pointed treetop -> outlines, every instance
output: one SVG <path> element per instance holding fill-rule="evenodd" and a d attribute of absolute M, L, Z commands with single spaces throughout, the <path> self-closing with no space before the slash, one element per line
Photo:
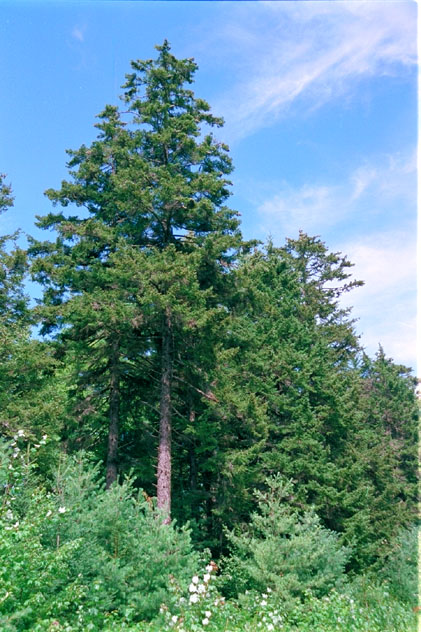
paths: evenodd
<path fill-rule="evenodd" d="M 4 182 L 5 174 L 0 174 L 0 213 L 5 211 L 9 207 L 13 206 L 13 201 L 14 199 L 12 195 L 10 185 L 6 185 Z"/>

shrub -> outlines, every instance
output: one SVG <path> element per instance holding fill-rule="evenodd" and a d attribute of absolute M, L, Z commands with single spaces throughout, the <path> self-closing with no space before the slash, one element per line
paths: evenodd
<path fill-rule="evenodd" d="M 402 531 L 398 538 L 394 549 L 390 555 L 383 572 L 383 576 L 388 582 L 392 593 L 399 601 L 407 603 L 413 606 L 417 606 L 418 596 L 418 543 L 420 535 L 420 529 L 417 524 L 411 528 Z"/>
<path fill-rule="evenodd" d="M 128 479 L 106 491 L 99 481 L 98 468 L 90 466 L 85 457 L 64 460 L 55 476 L 52 492 L 41 489 L 32 493 L 25 514 L 18 516 L 14 508 L 23 492 L 27 468 L 23 460 L 13 459 L 12 451 L 3 450 L 1 474 L 11 477 L 9 484 L 3 481 L 3 508 L 1 514 L 0 556 L 4 562 L 0 574 L 0 626 L 2 630 L 47 630 L 49 623 L 56 621 L 83 630 L 102 629 L 110 618 L 128 622 L 151 618 L 158 613 L 160 605 L 167 595 L 172 580 L 185 588 L 198 564 L 198 556 L 192 550 L 188 528 L 178 529 L 175 524 L 165 525 L 152 500 L 133 488 L 132 480 Z"/>
<path fill-rule="evenodd" d="M 149 619 L 157 612 L 168 591 L 170 578 L 186 586 L 197 565 L 197 557 L 192 551 L 188 528 L 177 529 L 175 523 L 164 525 L 161 515 L 155 510 L 153 500 L 145 496 L 142 491 L 134 491 L 131 479 L 114 485 L 106 492 L 98 483 L 97 468 L 87 468 L 84 459 L 68 461 L 57 478 L 57 493 L 60 498 L 60 504 L 67 509 L 60 525 L 61 542 L 80 541 L 79 552 L 72 562 L 73 576 L 82 576 L 89 587 L 89 598 L 104 611 L 116 611 L 130 620 Z M 54 546 L 55 528 L 48 535 L 49 544 Z"/>
<path fill-rule="evenodd" d="M 349 549 L 341 546 L 338 535 L 322 526 L 318 517 L 313 511 L 301 512 L 292 506 L 290 501 L 293 491 L 292 482 L 283 480 L 279 475 L 267 480 L 268 491 L 255 491 L 258 504 L 258 511 L 252 514 L 250 522 L 242 532 L 226 532 L 231 548 L 231 555 L 225 560 L 223 586 L 224 591 L 229 594 L 237 594 L 249 589 L 264 592 L 267 587 L 286 601 L 304 597 L 308 593 L 318 596 L 326 595 L 331 588 L 339 586 L 344 579 L 344 568 L 350 553 Z"/>

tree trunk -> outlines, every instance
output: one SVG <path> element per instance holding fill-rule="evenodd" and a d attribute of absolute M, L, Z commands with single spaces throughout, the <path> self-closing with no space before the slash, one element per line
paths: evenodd
<path fill-rule="evenodd" d="M 119 341 L 117 340 L 112 343 L 111 371 L 110 382 L 109 407 L 109 427 L 106 472 L 106 489 L 109 489 L 112 484 L 116 481 L 117 477 L 118 446 L 119 432 L 119 418 L 120 396 L 120 383 L 118 367 Z"/>
<path fill-rule="evenodd" d="M 190 488 L 194 493 L 197 489 L 197 465 L 195 449 L 195 446 L 192 442 L 189 446 L 189 453 L 190 475 Z M 193 425 L 195 421 L 195 411 L 191 406 L 189 417 L 189 422 Z"/>
<path fill-rule="evenodd" d="M 160 404 L 160 417 L 157 480 L 157 503 L 158 509 L 162 510 L 164 514 L 164 523 L 168 524 L 171 519 L 171 393 L 172 371 L 172 332 L 171 313 L 167 307 L 164 320 L 162 339 L 161 393 Z"/>

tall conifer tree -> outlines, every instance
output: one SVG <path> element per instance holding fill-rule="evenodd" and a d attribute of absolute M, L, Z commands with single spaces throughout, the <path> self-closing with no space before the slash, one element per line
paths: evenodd
<path fill-rule="evenodd" d="M 91 146 L 69 152 L 72 180 L 63 182 L 60 189 L 46 192 L 54 204 L 83 206 L 89 213 L 89 218 L 51 214 L 39 220 L 42 227 L 57 229 L 58 237 L 55 243 L 32 243 L 32 254 L 38 256 L 33 269 L 36 278 L 46 285 L 42 315 L 46 327 L 62 327 L 62 336 L 77 342 L 81 350 L 100 344 L 107 369 L 109 428 L 107 482 L 111 485 L 117 474 L 118 410 L 125 362 L 136 347 L 138 359 L 145 356 L 160 359 L 159 414 L 159 443 L 157 469 L 158 506 L 169 516 L 171 503 L 171 420 L 175 356 L 186 335 L 197 335 L 204 309 L 215 308 L 224 292 L 226 273 L 242 243 L 237 214 L 224 205 L 229 195 L 228 175 L 232 169 L 227 146 L 216 141 L 212 134 L 203 132 L 203 125 L 220 127 L 223 122 L 211 114 L 209 105 L 188 89 L 198 68 L 192 59 L 175 59 L 166 40 L 158 49 L 158 59 L 133 62 L 124 89 L 125 114 L 108 105 L 100 116 L 99 137 Z M 123 259 L 144 268 L 144 275 L 139 268 L 122 286 L 123 269 L 120 263 Z M 138 334 L 142 322 L 143 337 Z M 97 343 L 99 329 L 103 332 Z"/>

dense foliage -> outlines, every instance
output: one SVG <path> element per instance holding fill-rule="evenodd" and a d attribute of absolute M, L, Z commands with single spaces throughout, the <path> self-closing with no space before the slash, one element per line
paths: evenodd
<path fill-rule="evenodd" d="M 339 587 L 344 580 L 344 568 L 351 552 L 339 544 L 339 535 L 321 526 L 319 517 L 312 511 L 299 512 L 293 505 L 293 487 L 290 481 L 283 481 L 280 476 L 267 480 L 268 491 L 256 493 L 259 508 L 251 516 L 249 524 L 240 532 L 229 532 L 228 536 L 231 552 L 224 567 L 226 587 L 230 592 L 238 595 L 248 590 L 263 592 L 270 590 L 287 602 L 293 602 L 294 598 L 301 598 L 310 593 L 320 597 L 329 593 L 332 588 Z"/>
<path fill-rule="evenodd" d="M 227 207 L 232 166 L 228 148 L 208 130 L 224 124 L 189 88 L 197 68 L 192 59 L 176 60 L 165 41 L 155 60 L 135 61 L 123 89 L 123 107 L 107 106 L 99 116 L 97 140 L 69 153 L 70 178 L 45 194 L 61 211 L 38 218 L 38 226 L 56 231 L 54 241 L 31 241 L 27 252 L 15 245 L 19 235 L 0 237 L 0 502 L 0 557 L 0 626 L 2 630 L 235 630 L 406 631 L 413 629 L 417 581 L 417 403 L 411 369 L 394 364 L 381 347 L 373 359 L 362 351 L 350 311 L 342 307 L 341 296 L 362 284 L 351 277 L 351 263 L 343 254 L 331 252 L 320 238 L 303 233 L 279 246 L 243 241 L 237 212 Z M 31 309 L 23 288 L 26 274 L 43 286 L 43 298 Z M 0 175 L 0 213 L 13 206 L 12 189 Z"/>

